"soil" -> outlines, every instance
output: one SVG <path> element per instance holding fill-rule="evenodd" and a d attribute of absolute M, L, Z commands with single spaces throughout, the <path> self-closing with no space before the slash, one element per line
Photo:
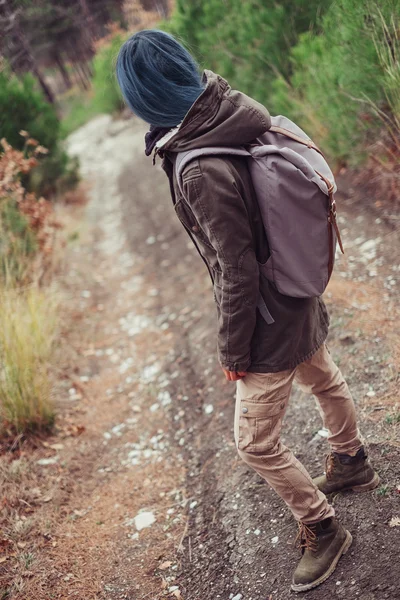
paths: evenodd
<path fill-rule="evenodd" d="M 59 284 L 63 291 L 63 330 L 60 339 L 55 386 L 59 416 L 54 436 L 38 442 L 36 449 L 23 445 L 2 455 L 0 466 L 4 488 L 4 511 L 8 519 L 0 545 L 0 598 L 104 600 L 176 598 L 186 600 L 286 600 L 294 597 L 289 584 L 300 552 L 293 545 L 297 530 L 290 512 L 272 490 L 236 456 L 233 440 L 234 384 L 225 382 L 216 359 L 215 338 L 216 315 L 208 273 L 172 210 L 166 177 L 143 153 L 144 126 L 133 119 L 113 121 L 102 115 L 71 135 L 68 142 L 70 152 L 80 157 L 83 176 L 90 186 L 88 205 L 63 207 L 60 212 L 70 236 Z M 398 290 L 400 255 L 399 232 L 390 210 L 378 210 L 374 198 L 361 198 L 349 186 L 347 175 L 337 199 L 346 254 L 339 259 L 325 298 L 331 314 L 330 349 L 352 388 L 369 454 L 382 479 L 379 489 L 366 494 L 340 493 L 331 498 L 340 519 L 353 534 L 354 543 L 330 579 L 320 587 L 301 596 L 308 599 L 389 600 L 400 598 L 400 434 L 400 412 L 397 389 L 400 359 Z M 320 474 L 328 447 L 313 398 L 294 390 L 282 437 L 313 475 Z"/>

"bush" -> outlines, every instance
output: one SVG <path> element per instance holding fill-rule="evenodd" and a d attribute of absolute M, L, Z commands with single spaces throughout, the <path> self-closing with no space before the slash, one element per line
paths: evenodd
<path fill-rule="evenodd" d="M 390 127 L 392 134 L 400 134 L 400 40 L 398 33 L 400 26 L 400 9 L 396 0 L 358 2 L 358 0 L 336 0 L 321 20 L 322 33 L 318 35 L 312 32 L 304 33 L 291 52 L 293 75 L 288 79 L 281 77 L 273 83 L 273 91 L 271 102 L 274 112 L 287 112 L 301 124 L 319 141 L 332 157 L 354 163 L 362 159 L 369 145 L 377 136 L 383 125 Z"/>
<path fill-rule="evenodd" d="M 39 195 L 43 194 L 47 196 L 63 192 L 75 186 L 79 178 L 77 161 L 69 158 L 60 145 L 59 141 L 61 133 L 59 120 L 53 106 L 46 102 L 41 92 L 35 86 L 35 82 L 31 74 L 25 74 L 20 79 L 4 70 L 0 75 L 0 139 L 4 138 L 16 149 L 21 150 L 24 146 L 24 138 L 18 133 L 22 130 L 28 131 L 33 138 L 38 139 L 49 151 L 49 156 L 41 162 L 37 169 L 31 170 L 29 174 L 24 180 L 26 187 Z"/>
<path fill-rule="evenodd" d="M 42 94 L 35 86 L 35 79 L 29 74 L 25 74 L 20 79 L 6 71 L 0 72 L 0 139 L 4 138 L 16 149 L 23 149 L 25 140 L 19 134 L 20 130 L 26 130 L 33 138 L 37 139 L 51 152 L 57 147 L 60 125 L 55 109 L 44 99 Z"/>
<path fill-rule="evenodd" d="M 358 163 L 363 159 L 377 136 L 384 136 L 388 156 L 400 150 L 400 8 L 398 0 L 344 0 L 326 1 L 283 0 L 278 3 L 266 3 L 259 0 L 244 2 L 240 0 L 177 0 L 175 10 L 170 21 L 164 24 L 164 28 L 180 38 L 197 57 L 201 65 L 216 71 L 228 79 L 231 85 L 249 94 L 267 106 L 273 114 L 284 114 L 296 121 L 326 149 L 327 153 L 340 162 Z"/>
<path fill-rule="evenodd" d="M 26 191 L 20 179 L 35 168 L 45 149 L 24 133 L 23 151 L 13 149 L 5 140 L 1 140 L 2 151 L 0 155 L 0 322 L 0 435 L 50 427 L 54 419 L 48 370 L 57 321 L 57 304 L 54 295 L 38 288 L 34 281 L 39 277 L 36 269 L 39 263 L 42 271 L 48 262 L 52 252 L 56 224 L 53 217 L 53 208 L 51 203 Z"/>
<path fill-rule="evenodd" d="M 38 198 L 32 193 L 25 190 L 22 183 L 22 178 L 27 177 L 39 162 L 38 157 L 46 152 L 45 148 L 37 144 L 35 140 L 24 135 L 25 142 L 23 151 L 13 149 L 4 139 L 0 141 L 3 151 L 0 155 L 0 286 L 10 285 L 14 288 L 15 283 L 26 283 L 32 275 L 30 271 L 32 260 L 38 256 L 45 260 L 51 253 L 55 230 L 58 226 L 53 216 L 52 204 L 43 198 Z"/>
<path fill-rule="evenodd" d="M 311 0 L 307 3 L 302 0 L 284 0 L 278 3 L 266 3 L 261 0 L 252 0 L 245 2 L 241 0 L 227 0 L 223 3 L 219 0 L 193 0 L 189 2 L 178 0 L 171 20 L 163 26 L 189 45 L 203 67 L 212 69 L 228 79 L 232 86 L 241 89 L 263 103 L 269 104 L 271 80 L 279 73 L 288 76 L 291 71 L 290 49 L 297 41 L 300 33 L 316 26 L 318 16 L 330 6 L 332 0 Z"/>

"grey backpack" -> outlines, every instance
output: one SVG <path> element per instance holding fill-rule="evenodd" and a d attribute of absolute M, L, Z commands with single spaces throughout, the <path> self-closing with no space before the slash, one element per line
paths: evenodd
<path fill-rule="evenodd" d="M 333 269 L 337 240 L 343 253 L 343 248 L 336 220 L 336 207 L 334 197 L 336 186 L 332 172 L 320 150 L 296 124 L 282 116 L 271 117 L 272 127 L 252 144 L 245 147 L 211 147 L 196 149 L 178 154 L 175 166 L 178 185 L 183 196 L 182 174 L 186 165 L 196 157 L 207 155 L 235 155 L 248 157 L 248 163 L 270 250 L 270 256 L 266 263 L 259 265 L 260 271 L 282 294 L 293 297 L 306 298 L 320 296 L 327 286 Z"/>

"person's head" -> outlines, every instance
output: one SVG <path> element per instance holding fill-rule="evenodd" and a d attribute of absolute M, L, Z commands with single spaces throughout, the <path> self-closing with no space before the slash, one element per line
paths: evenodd
<path fill-rule="evenodd" d="M 143 30 L 130 37 L 122 46 L 119 52 L 116 68 L 119 85 L 126 102 L 134 113 L 148 123 L 156 126 L 171 127 L 179 124 L 204 88 L 198 66 L 195 60 L 183 46 L 169 34 L 156 30 Z"/>

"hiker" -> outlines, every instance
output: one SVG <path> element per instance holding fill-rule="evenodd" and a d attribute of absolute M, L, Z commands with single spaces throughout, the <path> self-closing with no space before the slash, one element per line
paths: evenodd
<path fill-rule="evenodd" d="M 354 403 L 344 378 L 333 361 L 325 342 L 328 332 L 329 319 L 326 308 L 318 292 L 304 291 L 304 297 L 289 294 L 291 281 L 279 291 L 280 280 L 272 281 L 264 267 L 272 254 L 271 240 L 267 234 L 259 193 L 266 195 L 266 202 L 274 200 L 250 172 L 253 159 L 243 148 L 250 147 L 260 136 L 272 134 L 271 118 L 266 108 L 241 92 L 233 90 L 222 77 L 208 70 L 201 74 L 195 60 L 185 48 L 169 34 L 155 30 L 145 30 L 135 34 L 121 46 L 116 66 L 118 81 L 126 102 L 135 114 L 151 126 L 146 138 L 145 155 L 160 155 L 168 178 L 175 211 L 208 269 L 213 284 L 218 320 L 217 340 L 219 361 L 227 380 L 237 382 L 237 396 L 234 425 L 235 439 L 240 457 L 268 482 L 289 507 L 298 523 L 302 556 L 293 576 L 292 589 L 299 592 L 316 587 L 332 574 L 340 557 L 349 549 L 353 538 L 338 520 L 326 494 L 343 490 L 367 491 L 376 487 L 380 481 L 369 462 L 357 425 Z M 326 460 L 326 473 L 313 480 L 305 468 L 280 441 L 280 432 L 294 380 L 306 391 L 315 395 L 321 408 L 331 450 Z M 325 193 L 330 203 L 330 225 L 334 225 L 333 187 L 323 175 L 315 177 L 313 183 L 307 182 L 309 193 Z M 330 171 L 321 155 L 310 141 L 300 142 L 292 141 L 319 161 Z M 280 178 L 280 194 L 290 193 L 291 180 Z M 301 220 L 297 228 L 291 223 L 293 237 L 299 229 L 303 242 L 311 232 L 301 228 Z M 324 212 L 322 235 L 326 238 L 332 233 Z M 289 223 L 291 214 L 277 214 L 282 221 L 281 235 L 285 235 L 285 219 Z M 270 225 L 270 235 L 275 238 L 281 234 Z M 283 261 L 282 270 L 291 269 L 291 261 Z M 278 126 L 273 135 L 282 140 Z M 240 150 L 238 155 L 230 153 L 232 148 Z M 197 150 L 196 157 L 185 154 Z M 304 268 L 300 261 L 295 270 Z M 283 149 L 279 161 L 285 160 Z"/>

